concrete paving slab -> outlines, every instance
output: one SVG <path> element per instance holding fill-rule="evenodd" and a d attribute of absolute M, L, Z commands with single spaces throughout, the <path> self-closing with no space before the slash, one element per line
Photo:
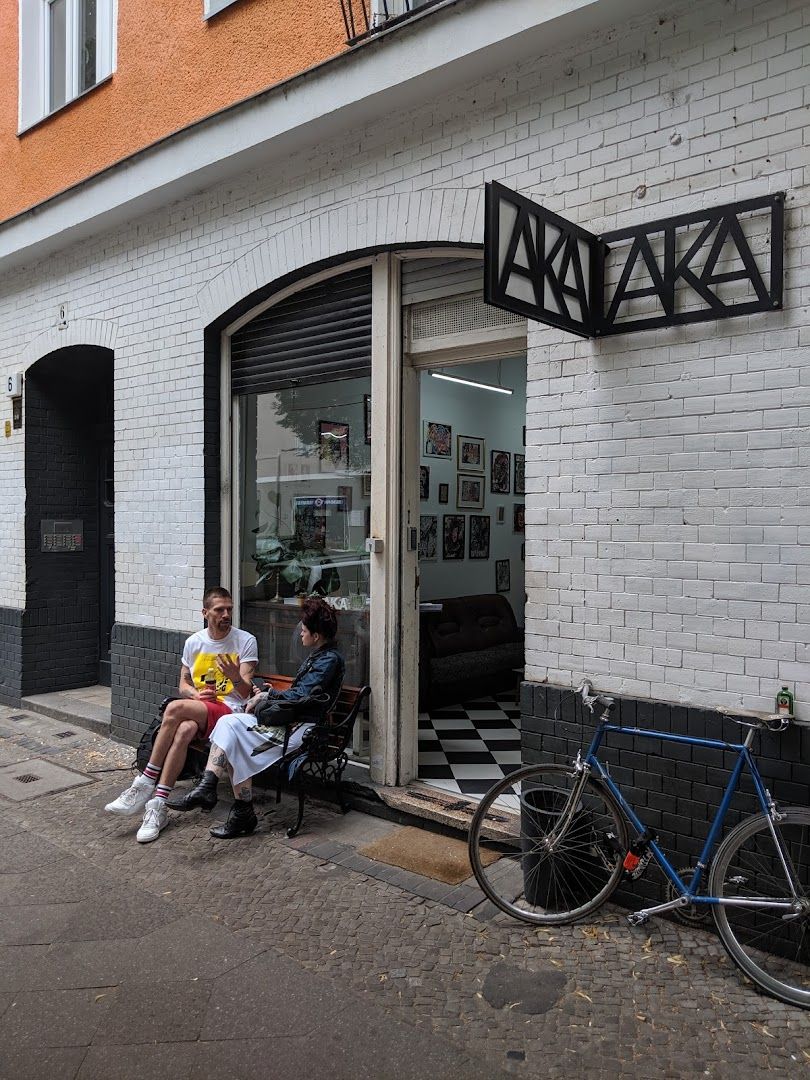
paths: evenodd
<path fill-rule="evenodd" d="M 101 687 L 28 696 L 22 699 L 23 706 L 34 712 L 62 722 L 68 727 L 73 724 L 102 735 L 108 735 L 110 730 L 111 714 L 110 689 Z"/>
<path fill-rule="evenodd" d="M 0 882 L 4 875 L 24 874 L 48 865 L 49 863 L 61 861 L 65 856 L 65 852 L 25 829 L 18 829 L 14 834 L 4 838 L 0 868 Z"/>
<path fill-rule="evenodd" d="M 0 1019 L 0 1048 L 18 1047 L 21 1051 L 36 1047 L 89 1046 L 101 1019 L 116 992 L 114 988 L 99 989 L 93 988 L 16 993 L 11 1005 Z"/>
<path fill-rule="evenodd" d="M 14 764 L 0 767 L 0 796 L 19 802 L 93 782 L 91 778 L 40 758 L 31 758 Z"/>
<path fill-rule="evenodd" d="M 103 987 L 116 984 L 126 977 L 130 959 L 127 941 L 91 941 L 40 945 L 0 946 L 0 969 L 3 973 L 4 988 L 15 992 L 60 989 Z"/>
<path fill-rule="evenodd" d="M 212 978 L 244 963 L 265 950 L 261 944 L 241 941 L 227 929 L 208 919 L 190 915 L 157 929 L 152 933 L 141 938 L 138 947 L 138 957 L 149 957 L 152 975 L 146 975 L 154 980 L 156 959 L 159 958 L 160 968 L 174 981 L 193 977 Z"/>
<path fill-rule="evenodd" d="M 265 1038 L 295 1034 L 305 1035 L 330 1027 L 343 1007 L 342 997 L 333 984 L 319 978 L 276 950 L 271 949 L 217 979 L 209 1001 L 204 1026 L 204 1038 L 213 1040 Z"/>
<path fill-rule="evenodd" d="M 0 1076 L 20 1080 L 74 1080 L 87 1052 L 86 1047 L 71 1047 L 45 1048 L 29 1047 L 22 1053 L 15 1047 L 0 1047 Z"/>
<path fill-rule="evenodd" d="M 139 890 L 127 890 L 117 884 L 102 890 L 96 890 L 91 898 L 60 904 L 14 905 L 0 908 L 0 945 L 47 944 L 58 942 L 113 939 L 120 940 L 138 938 L 153 931 L 157 927 L 177 920 L 177 911 L 168 903 L 154 898 Z"/>
<path fill-rule="evenodd" d="M 111 887 L 111 878 L 95 867 L 85 862 L 78 862 L 67 853 L 44 844 L 46 863 L 37 862 L 36 866 L 19 871 L 5 872 L 6 863 L 10 856 L 8 838 L 4 838 L 0 863 L 0 907 L 75 902 L 90 899 Z"/>
<path fill-rule="evenodd" d="M 203 1033 L 203 1022 L 210 995 L 215 984 L 212 980 L 182 980 L 161 981 L 157 984 L 139 985 L 126 983 L 116 988 L 109 1006 L 102 1015 L 93 1040 L 95 1046 L 105 1045 L 130 1046 L 141 1044 L 168 1043 L 197 1040 Z M 173 1065 L 169 1074 L 178 1075 Z"/>

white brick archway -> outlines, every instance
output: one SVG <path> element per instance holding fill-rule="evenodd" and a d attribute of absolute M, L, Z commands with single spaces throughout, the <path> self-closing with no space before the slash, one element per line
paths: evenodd
<path fill-rule="evenodd" d="M 322 262 L 371 251 L 382 251 L 413 244 L 483 244 L 483 190 L 450 189 L 425 191 L 365 199 L 335 207 L 302 220 L 257 245 L 231 264 L 200 291 L 197 298 L 203 325 L 209 325 L 239 302 L 270 283 Z"/>
<path fill-rule="evenodd" d="M 60 328 L 55 326 L 41 333 L 31 340 L 21 353 L 20 361 L 25 371 L 40 359 L 57 350 L 74 346 L 98 346 L 114 351 L 117 335 L 117 324 L 107 320 L 77 319 L 70 321 L 66 327 Z"/>

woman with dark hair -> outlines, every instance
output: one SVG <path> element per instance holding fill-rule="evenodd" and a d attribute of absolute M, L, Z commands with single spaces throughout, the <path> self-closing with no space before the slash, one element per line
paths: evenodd
<path fill-rule="evenodd" d="M 343 657 L 336 648 L 337 619 L 334 609 L 322 598 L 311 598 L 303 606 L 300 632 L 302 645 L 313 650 L 299 669 L 290 687 L 283 691 L 270 689 L 254 695 L 248 702 L 245 713 L 231 713 L 219 719 L 211 734 L 211 750 L 202 780 L 181 800 L 170 804 L 172 809 L 187 811 L 199 807 L 209 811 L 217 803 L 217 782 L 229 772 L 235 800 L 226 823 L 209 831 L 216 838 L 229 839 L 252 833 L 258 822 L 252 803 L 252 777 L 278 760 L 284 751 L 284 740 L 289 730 L 286 748 L 287 754 L 299 748 L 306 734 L 334 705 L 342 684 L 345 668 Z M 290 730 L 283 719 L 278 727 L 256 730 L 257 712 L 264 711 L 268 702 L 289 703 L 300 703 L 294 712 L 295 723 Z M 265 748 L 256 757 L 252 753 L 261 747 Z"/>

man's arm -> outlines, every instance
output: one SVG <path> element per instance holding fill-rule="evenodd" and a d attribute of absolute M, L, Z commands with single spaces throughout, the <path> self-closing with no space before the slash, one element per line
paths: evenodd
<path fill-rule="evenodd" d="M 201 700 L 201 695 L 194 686 L 190 670 L 187 666 L 181 664 L 181 670 L 179 684 L 179 692 L 181 697 L 198 700 Z"/>

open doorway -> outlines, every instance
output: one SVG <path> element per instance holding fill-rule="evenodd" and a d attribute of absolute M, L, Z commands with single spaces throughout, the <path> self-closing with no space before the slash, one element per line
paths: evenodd
<path fill-rule="evenodd" d="M 497 780 L 521 765 L 518 693 L 524 667 L 525 583 L 525 457 L 526 367 L 525 354 L 508 358 L 424 369 L 419 374 L 419 667 L 418 779 L 450 792 L 473 796 L 482 795 Z"/>

